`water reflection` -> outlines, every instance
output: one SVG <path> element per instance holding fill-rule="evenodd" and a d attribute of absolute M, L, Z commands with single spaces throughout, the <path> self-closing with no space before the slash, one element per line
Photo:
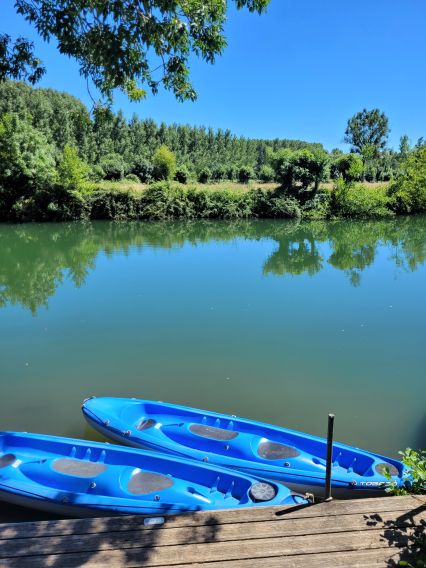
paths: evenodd
<path fill-rule="evenodd" d="M 0 307 L 19 304 L 35 313 L 40 306 L 46 306 L 58 287 L 68 278 L 77 288 L 83 285 L 89 272 L 95 268 L 96 259 L 101 251 L 110 256 L 117 252 L 127 253 L 134 247 L 140 250 L 147 246 L 168 249 L 193 244 L 240 239 L 256 240 L 269 239 L 276 242 L 277 248 L 264 262 L 260 268 L 265 275 L 272 274 L 278 276 L 307 274 L 313 276 L 328 266 L 344 272 L 352 285 L 359 287 L 363 270 L 375 262 L 379 245 L 385 245 L 391 252 L 391 259 L 399 270 L 414 271 L 426 261 L 426 217 L 420 216 L 378 221 L 327 221 L 306 222 L 261 220 L 232 222 L 207 222 L 127 223 L 100 222 L 80 224 L 0 225 Z"/>

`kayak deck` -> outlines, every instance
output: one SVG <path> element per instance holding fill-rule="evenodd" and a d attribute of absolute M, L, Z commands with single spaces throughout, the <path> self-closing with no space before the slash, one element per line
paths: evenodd
<path fill-rule="evenodd" d="M 83 516 L 85 512 L 107 513 L 174 514 L 189 511 L 211 509 L 234 508 L 257 505 L 263 500 L 273 504 L 288 502 L 294 504 L 306 502 L 279 484 L 270 484 L 236 471 L 228 471 L 214 465 L 199 463 L 156 453 L 94 442 L 34 434 L 6 432 L 0 434 L 0 498 L 15 504 L 22 504 L 45 510 L 60 511 L 68 509 L 73 516 Z"/>
<path fill-rule="evenodd" d="M 101 397 L 88 399 L 82 406 L 85 417 L 93 426 L 104 434 L 125 444 L 153 449 L 198 460 L 207 461 L 270 479 L 275 479 L 301 490 L 293 485 L 323 487 L 326 468 L 326 440 L 318 437 L 284 428 L 237 417 L 224 415 L 177 405 L 144 400 Z M 387 481 L 387 472 L 398 482 L 402 482 L 405 467 L 399 461 L 343 444 L 336 441 L 333 446 L 332 467 L 332 479 L 333 487 L 345 490 L 381 490 Z"/>
<path fill-rule="evenodd" d="M 400 559 L 409 559 L 411 536 L 426 520 L 426 496 L 407 496 L 322 503 L 284 514 L 282 507 L 264 507 L 251 509 L 201 512 L 174 517 L 166 517 L 163 525 L 147 526 L 139 516 L 112 518 L 61 520 L 0 524 L 0 565 L 4 568 L 30 568 L 42 566 L 98 568 L 102 566 L 138 567 L 171 566 L 175 568 L 191 568 L 202 565 L 208 568 L 284 568 L 369 566 L 383 567 L 393 565 L 397 566 Z"/>

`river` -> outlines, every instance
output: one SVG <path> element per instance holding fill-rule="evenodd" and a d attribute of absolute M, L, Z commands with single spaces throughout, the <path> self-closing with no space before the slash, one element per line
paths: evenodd
<path fill-rule="evenodd" d="M 335 435 L 338 440 L 392 456 L 405 447 L 426 447 L 426 263 L 426 216 L 377 221 L 329 221 L 301 222 L 276 220 L 148 223 L 113 223 L 0 225 L 0 428 L 97 439 L 95 433 L 86 426 L 80 411 L 81 400 L 90 395 L 137 397 L 167 401 L 253 418 L 324 436 L 328 411 L 336 414 Z"/>

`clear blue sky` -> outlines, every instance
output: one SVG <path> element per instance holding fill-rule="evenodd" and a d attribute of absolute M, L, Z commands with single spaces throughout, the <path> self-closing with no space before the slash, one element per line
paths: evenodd
<path fill-rule="evenodd" d="M 197 102 L 177 103 L 171 94 L 163 92 L 140 103 L 129 103 L 122 94 L 116 97 L 115 108 L 122 108 L 128 117 L 134 112 L 143 117 L 151 117 L 158 121 L 186 123 L 226 128 L 239 135 L 263 138 L 293 138 L 321 142 L 328 148 L 345 147 L 342 141 L 347 118 L 363 108 L 379 107 L 388 115 L 391 128 L 390 145 L 397 147 L 400 135 L 407 134 L 414 143 L 421 136 L 426 136 L 426 0 L 272 0 L 267 13 L 261 16 L 231 9 L 226 29 L 229 47 L 213 67 L 195 58 L 191 64 L 192 79 L 199 96 Z M 34 39 L 37 51 L 49 70 L 39 85 L 66 91 L 78 97 L 91 106 L 85 83 L 79 75 L 77 65 L 71 60 L 58 54 L 54 45 L 44 43 L 21 17 L 15 14 L 12 0 L 2 0 L 0 11 L 0 31 L 14 36 L 21 34 Z"/>

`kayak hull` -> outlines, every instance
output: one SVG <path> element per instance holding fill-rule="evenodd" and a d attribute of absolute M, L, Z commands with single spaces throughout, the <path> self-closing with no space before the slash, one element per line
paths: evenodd
<path fill-rule="evenodd" d="M 147 516 L 161 516 L 201 510 L 212 510 L 267 505 L 286 505 L 291 506 L 308 504 L 307 500 L 284 487 L 240 472 L 225 469 L 212 464 L 196 463 L 191 460 L 145 451 L 96 442 L 44 435 L 12 432 L 0 432 L 0 499 L 13 504 L 30 507 L 60 515 L 84 517 L 126 514 L 141 514 Z"/>
<path fill-rule="evenodd" d="M 320 496 L 324 493 L 327 443 L 325 439 L 272 425 L 227 415 L 170 404 L 145 400 L 105 397 L 97 398 L 93 397 L 83 402 L 82 409 L 85 417 L 90 424 L 104 435 L 126 445 L 158 451 L 239 470 L 249 475 L 275 480 L 299 491 L 308 491 Z M 336 442 L 333 447 L 332 487 L 333 495 L 347 498 L 383 495 L 388 481 L 386 471 L 398 485 L 403 484 L 407 473 L 404 465 L 397 460 Z"/>

